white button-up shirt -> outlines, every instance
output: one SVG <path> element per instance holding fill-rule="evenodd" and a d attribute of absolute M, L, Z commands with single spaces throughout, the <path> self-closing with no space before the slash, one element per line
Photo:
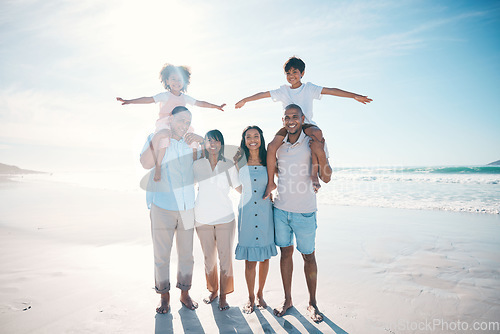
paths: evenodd
<path fill-rule="evenodd" d="M 194 162 L 193 168 L 195 180 L 198 184 L 198 192 L 195 204 L 195 219 L 197 223 L 209 225 L 228 223 L 235 219 L 232 202 L 229 197 L 230 187 L 235 188 L 240 185 L 237 170 L 233 163 L 228 160 L 224 161 L 219 160 L 213 172 L 209 160 L 204 157 Z"/>

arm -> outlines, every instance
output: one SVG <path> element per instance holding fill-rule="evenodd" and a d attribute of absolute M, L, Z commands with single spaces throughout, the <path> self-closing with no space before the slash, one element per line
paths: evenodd
<path fill-rule="evenodd" d="M 325 152 L 324 149 L 324 141 L 318 141 L 311 138 L 309 143 L 311 150 L 316 154 L 318 158 L 319 170 L 319 177 L 323 182 L 327 183 L 331 180 L 332 170 Z"/>
<path fill-rule="evenodd" d="M 237 109 L 242 107 L 248 102 L 255 101 L 260 99 L 272 97 L 269 91 L 264 91 L 266 92 L 261 92 L 245 98 L 236 103 L 235 108 L 237 108 Z"/>
<path fill-rule="evenodd" d="M 196 106 L 204 108 L 214 108 L 219 110 L 224 111 L 223 108 L 226 104 L 218 105 L 213 104 L 203 101 L 198 101 L 198 99 L 195 103 L 195 107 Z"/>
<path fill-rule="evenodd" d="M 116 100 L 123 103 L 122 104 L 122 105 L 131 104 L 145 104 L 154 103 L 154 101 L 153 97 L 144 97 L 128 100 L 123 99 L 119 97 L 117 97 Z"/>
<path fill-rule="evenodd" d="M 321 92 L 322 95 L 331 95 L 341 97 L 352 98 L 359 102 L 364 104 L 369 103 L 373 100 L 371 99 L 366 96 L 360 95 L 358 94 L 345 91 L 335 88 L 330 88 L 324 87 Z"/>

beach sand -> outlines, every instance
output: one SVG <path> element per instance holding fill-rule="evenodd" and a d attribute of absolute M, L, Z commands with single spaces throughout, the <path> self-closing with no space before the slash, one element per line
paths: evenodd
<path fill-rule="evenodd" d="M 279 266 L 279 256 L 272 258 L 264 296 L 270 307 L 245 315 L 241 310 L 247 298 L 243 261 L 235 261 L 235 292 L 227 297 L 231 308 L 224 312 L 218 311 L 216 302 L 206 306 L 201 299 L 207 295 L 203 267 L 203 256 L 195 234 L 195 267 L 191 295 L 201 306 L 194 312 L 180 306 L 178 289 L 171 290 L 171 313 L 159 316 L 154 311 L 160 297 L 154 292 L 153 263 L 149 216 L 143 191 L 123 191 L 99 190 L 43 181 L 35 182 L 0 182 L 0 333 L 9 333 L 264 333 L 457 333 L 457 326 L 468 326 L 468 332 L 473 332 L 472 327 L 500 321 L 500 216 L 447 212 L 373 208 L 319 206 L 316 252 L 318 265 L 318 304 L 326 319 L 318 325 L 308 319 L 306 311 L 308 297 L 300 254 L 294 253 L 293 308 L 282 318 L 273 317 L 271 309 L 281 303 L 283 296 Z M 171 271 L 173 280 L 176 270 L 176 256 L 174 247 Z M 498 328 L 479 332 L 486 333 L 500 332 Z"/>

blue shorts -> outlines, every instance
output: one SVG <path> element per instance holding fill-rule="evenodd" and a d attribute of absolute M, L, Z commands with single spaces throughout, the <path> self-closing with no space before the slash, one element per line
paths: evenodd
<path fill-rule="evenodd" d="M 286 247 L 294 245 L 293 238 L 293 233 L 295 236 L 298 251 L 303 254 L 310 254 L 314 252 L 315 248 L 315 237 L 317 225 L 316 218 L 316 212 L 308 213 L 294 213 L 275 208 L 274 209 L 275 241 L 275 244 L 279 247 Z"/>

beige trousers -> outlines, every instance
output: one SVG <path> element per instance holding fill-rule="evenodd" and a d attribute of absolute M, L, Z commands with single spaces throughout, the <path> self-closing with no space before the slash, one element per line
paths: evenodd
<path fill-rule="evenodd" d="M 228 223 L 212 225 L 196 224 L 196 231 L 200 240 L 201 245 L 205 260 L 205 270 L 207 285 L 207 289 L 211 292 L 217 292 L 219 288 L 217 269 L 217 255 L 218 253 L 220 268 L 220 294 L 228 294 L 234 291 L 232 259 L 233 244 L 235 231 L 235 220 Z"/>
<path fill-rule="evenodd" d="M 152 204 L 150 212 L 152 236 L 153 241 L 154 257 L 155 288 L 158 293 L 167 293 L 170 289 L 170 263 L 171 251 L 174 235 L 176 235 L 176 243 L 178 256 L 177 287 L 182 290 L 189 290 L 191 287 L 194 262 L 193 251 L 193 237 L 194 229 L 192 228 L 194 219 L 194 210 L 178 211 L 171 211 L 160 208 Z M 189 226 L 189 229 L 185 229 L 184 226 Z"/>

